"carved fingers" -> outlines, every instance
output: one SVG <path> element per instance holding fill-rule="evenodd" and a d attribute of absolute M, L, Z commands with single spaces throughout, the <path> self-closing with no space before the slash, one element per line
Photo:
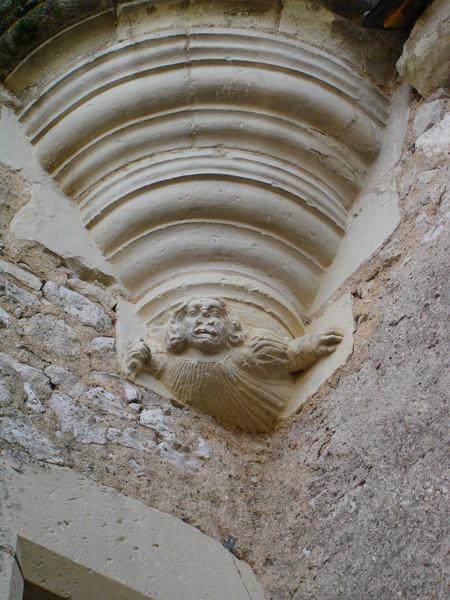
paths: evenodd
<path fill-rule="evenodd" d="M 151 362 L 151 350 L 142 338 L 137 341 L 131 343 L 129 347 L 126 358 L 126 371 L 128 376 L 132 378 L 138 375 L 140 371 L 142 371 L 145 364 Z"/>
<path fill-rule="evenodd" d="M 313 336 L 313 344 L 315 353 L 319 356 L 324 356 L 334 352 L 338 344 L 343 340 L 344 334 L 337 329 L 331 328 Z"/>

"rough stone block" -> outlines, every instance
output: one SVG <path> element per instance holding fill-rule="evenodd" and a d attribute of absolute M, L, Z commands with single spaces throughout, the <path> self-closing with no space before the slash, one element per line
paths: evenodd
<path fill-rule="evenodd" d="M 444 116 L 447 109 L 450 108 L 450 102 L 445 99 L 437 99 L 425 103 L 416 113 L 414 119 L 413 129 L 415 137 L 417 138 L 429 129 L 437 124 Z"/>
<path fill-rule="evenodd" d="M 74 330 L 65 322 L 50 315 L 41 314 L 37 314 L 28 319 L 20 319 L 18 327 L 18 332 L 31 338 L 33 342 L 41 346 L 46 352 L 71 358 L 75 358 L 79 356 L 81 352 L 80 344 Z"/>
<path fill-rule="evenodd" d="M 166 416 L 162 408 L 157 408 L 155 409 L 146 409 L 141 412 L 139 420 L 140 424 L 153 430 L 160 440 L 171 441 L 175 439 L 175 435 L 169 428 Z"/>
<path fill-rule="evenodd" d="M 150 431 L 143 432 L 138 429 L 130 428 L 123 429 L 109 428 L 107 434 L 107 439 L 112 442 L 128 448 L 132 448 L 141 452 L 156 447 L 156 436 Z"/>
<path fill-rule="evenodd" d="M 66 393 L 75 399 L 79 398 L 85 390 L 85 387 L 81 381 L 72 373 L 66 369 L 53 363 L 44 369 L 44 373 L 49 377 L 52 384 L 58 387 L 60 392 Z"/>
<path fill-rule="evenodd" d="M 4 353 L 0 353 L 0 372 L 5 378 L 12 371 L 17 374 L 19 382 L 19 385 L 22 386 L 27 398 L 25 405 L 30 409 L 36 412 L 45 412 L 44 404 L 51 393 L 50 381 L 42 372 L 35 368 L 25 364 L 20 363 L 10 356 Z M 11 386 L 16 386 L 18 383 L 17 381 L 11 380 Z"/>
<path fill-rule="evenodd" d="M 71 397 L 65 394 L 53 393 L 48 403 L 57 416 L 62 433 L 71 433 L 76 440 L 82 444 L 99 444 L 101 445 L 106 443 L 106 428 L 100 425 L 100 420 L 89 410 L 85 407 L 76 403 Z"/>
<path fill-rule="evenodd" d="M 6 329 L 9 327 L 10 323 L 10 317 L 9 313 L 0 306 L 0 329 L 2 328 Z"/>
<path fill-rule="evenodd" d="M 450 113 L 447 113 L 437 124 L 420 135 L 415 144 L 417 150 L 423 151 L 426 156 L 429 157 L 440 155 L 445 156 L 450 154 Z"/>
<path fill-rule="evenodd" d="M 86 396 L 91 406 L 104 413 L 114 415 L 122 418 L 131 419 L 132 417 L 128 412 L 122 399 L 110 392 L 100 387 L 96 387 L 87 391 Z"/>
<path fill-rule="evenodd" d="M 85 325 L 93 327 L 100 333 L 111 326 L 111 320 L 105 312 L 97 305 L 87 298 L 78 293 L 68 289 L 53 282 L 47 282 L 43 289 L 44 297 L 51 302 L 58 304 L 66 313 L 72 316 Z"/>
<path fill-rule="evenodd" d="M 434 0 L 417 20 L 411 33 L 403 48 L 403 52 L 397 63 L 397 69 L 401 76 L 407 80 L 422 96 L 427 97 L 441 87 L 448 87 L 450 83 L 450 3 L 446 0 Z"/>
<path fill-rule="evenodd" d="M 33 289 L 36 291 L 40 290 L 42 286 L 42 281 L 37 277 L 28 271 L 12 263 L 0 259 L 0 273 L 5 273 L 11 275 L 20 282 Z"/>
<path fill-rule="evenodd" d="M 0 297 L 2 296 L 16 308 L 15 313 L 17 317 L 21 317 L 23 315 L 28 316 L 38 311 L 41 305 L 38 299 L 31 293 L 0 276 Z"/>
<path fill-rule="evenodd" d="M 56 464 L 63 464 L 64 462 L 60 449 L 38 431 L 32 421 L 26 416 L 16 411 L 11 412 L 0 416 L 0 439 L 23 448 L 30 454 L 33 459 Z"/>
<path fill-rule="evenodd" d="M 91 340 L 88 347 L 88 351 L 90 354 L 97 355 L 103 357 L 110 354 L 114 352 L 115 348 L 115 339 L 112 337 L 96 337 Z"/>
<path fill-rule="evenodd" d="M 93 284 L 77 278 L 70 278 L 67 282 L 67 287 L 74 291 L 79 293 L 92 301 L 101 303 L 105 309 L 110 310 L 117 304 L 117 300 L 113 294 Z"/>

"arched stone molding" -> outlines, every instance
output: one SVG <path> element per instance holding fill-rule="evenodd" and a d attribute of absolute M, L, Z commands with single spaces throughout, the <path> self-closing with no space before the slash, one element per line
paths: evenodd
<path fill-rule="evenodd" d="M 371 161 L 377 155 L 388 105 L 379 89 L 343 62 L 318 49 L 288 38 L 254 31 L 230 29 L 193 30 L 187 33 L 165 32 L 138 41 L 128 39 L 84 61 L 45 87 L 23 110 L 20 117 L 40 159 L 65 192 L 79 203 L 82 219 L 134 301 L 147 296 L 151 307 L 152 290 L 162 282 L 176 281 L 170 306 L 175 305 L 178 286 L 183 287 L 182 272 L 206 271 L 211 282 L 211 267 L 216 269 L 217 295 L 247 279 L 247 290 L 259 280 L 270 312 L 277 312 L 278 299 L 267 290 L 285 287 L 287 303 L 296 306 L 294 312 L 286 305 L 283 311 L 297 318 L 314 299 L 324 270 L 330 265 L 345 231 L 347 212 Z"/>

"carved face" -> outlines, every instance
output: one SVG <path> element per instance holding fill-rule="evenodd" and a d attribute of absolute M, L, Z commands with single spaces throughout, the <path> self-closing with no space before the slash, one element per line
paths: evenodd
<path fill-rule="evenodd" d="M 190 301 L 187 306 L 183 319 L 183 327 L 186 335 L 186 339 L 190 346 L 207 353 L 214 353 L 220 351 L 226 346 L 227 328 L 226 310 L 222 304 L 217 300 L 213 298 L 198 298 Z"/>

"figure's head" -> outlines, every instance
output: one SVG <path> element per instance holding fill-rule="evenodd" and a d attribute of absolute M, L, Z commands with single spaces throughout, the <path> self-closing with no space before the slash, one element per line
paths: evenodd
<path fill-rule="evenodd" d="M 167 349 L 175 353 L 180 353 L 189 346 L 208 354 L 214 354 L 232 346 L 236 346 L 242 343 L 245 337 L 241 331 L 241 327 L 239 323 L 231 318 L 223 299 L 212 297 L 198 297 L 185 302 L 175 310 L 169 322 L 167 334 Z"/>

